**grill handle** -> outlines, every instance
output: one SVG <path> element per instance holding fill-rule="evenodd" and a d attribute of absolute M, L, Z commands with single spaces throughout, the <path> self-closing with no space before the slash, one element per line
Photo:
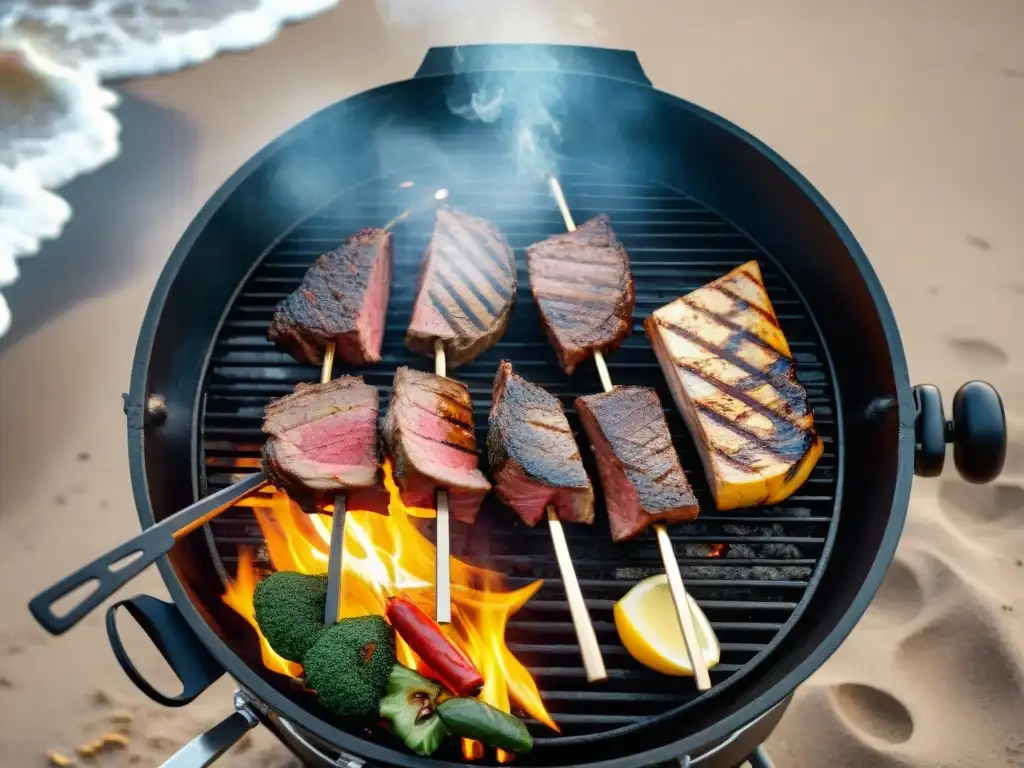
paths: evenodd
<path fill-rule="evenodd" d="M 951 420 L 946 420 L 940 390 L 933 385 L 920 385 L 913 388 L 917 411 L 915 427 L 916 444 L 915 453 L 915 474 L 924 477 L 934 477 L 941 474 L 944 466 L 947 444 L 953 444 L 954 462 L 961 477 L 968 482 L 978 484 L 990 482 L 999 476 L 1005 463 L 1007 448 L 1007 425 L 1003 403 L 996 389 L 987 382 L 975 380 L 965 383 L 954 395 Z"/>
<path fill-rule="evenodd" d="M 651 83 L 634 51 L 586 46 L 548 44 L 483 44 L 430 48 L 413 79 L 488 71 L 547 72 L 557 71 L 606 77 L 651 87 Z"/>
<path fill-rule="evenodd" d="M 132 579 L 173 548 L 176 541 L 207 522 L 235 502 L 266 484 L 266 479 L 262 471 L 248 476 L 230 486 L 203 498 L 152 526 L 42 592 L 30 601 L 29 610 L 41 626 L 53 635 L 59 635 L 70 629 Z M 65 612 L 57 613 L 55 604 L 80 589 L 86 589 L 93 584 L 92 590 L 79 597 L 77 602 Z"/>
<path fill-rule="evenodd" d="M 236 711 L 211 728 L 188 743 L 162 764 L 162 768 L 207 768 L 211 765 L 230 748 L 240 741 L 243 736 L 259 724 L 257 715 L 240 694 L 236 693 L 235 698 Z"/>
<path fill-rule="evenodd" d="M 117 660 L 128 677 L 145 695 L 164 706 L 177 707 L 190 703 L 224 674 L 225 670 L 209 653 L 200 642 L 176 606 L 148 595 L 139 595 L 116 603 L 106 613 L 106 627 L 110 644 Z M 131 660 L 119 635 L 116 618 L 117 610 L 123 606 L 137 622 L 169 665 L 182 684 L 182 692 L 173 698 L 161 693 L 140 673 Z"/>

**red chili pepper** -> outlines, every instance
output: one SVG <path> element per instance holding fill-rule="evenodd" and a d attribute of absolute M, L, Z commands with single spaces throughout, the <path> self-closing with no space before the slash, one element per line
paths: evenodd
<path fill-rule="evenodd" d="M 457 695 L 463 697 L 472 697 L 479 693 L 484 681 L 481 674 L 464 652 L 446 636 L 439 625 L 434 621 L 411 600 L 403 595 L 388 599 L 386 615 L 395 629 L 406 642 L 436 674 L 438 680 Z"/>

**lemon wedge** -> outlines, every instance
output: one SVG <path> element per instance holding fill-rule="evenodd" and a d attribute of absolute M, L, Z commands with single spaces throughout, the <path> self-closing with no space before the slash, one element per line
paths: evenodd
<path fill-rule="evenodd" d="M 692 676 L 694 672 L 685 644 L 666 575 L 662 574 L 648 578 L 634 586 L 614 607 L 614 620 L 620 638 L 627 651 L 640 663 L 665 675 L 680 676 Z M 699 643 L 706 666 L 710 669 L 720 661 L 720 648 L 710 624 L 694 599 L 687 595 Z"/>

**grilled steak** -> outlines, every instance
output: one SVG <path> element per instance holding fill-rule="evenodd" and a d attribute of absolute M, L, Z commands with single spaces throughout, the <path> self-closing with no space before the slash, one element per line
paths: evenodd
<path fill-rule="evenodd" d="M 467 385 L 460 382 L 402 366 L 397 369 L 383 432 L 386 445 L 394 463 L 394 473 L 403 501 L 409 507 L 434 508 L 437 490 L 448 490 L 449 512 L 453 518 L 469 523 L 473 523 L 481 504 L 491 485 L 479 469 L 471 399 Z"/>
<path fill-rule="evenodd" d="M 425 253 L 420 275 L 418 293 L 406 339 L 407 346 L 415 352 L 433 356 L 435 339 L 443 342 L 448 367 L 453 368 L 471 360 L 497 342 L 506 330 L 516 295 L 516 266 L 514 254 L 501 232 L 490 222 L 458 211 L 440 209 L 437 214 L 434 232 Z"/>
<path fill-rule="evenodd" d="M 278 304 L 268 334 L 269 339 L 285 349 L 300 362 L 318 365 L 323 361 L 324 350 L 328 343 L 335 342 L 337 356 L 351 365 L 363 365 L 380 361 L 392 269 L 392 234 L 382 229 L 364 229 L 347 239 L 341 247 L 320 256 L 305 275 L 299 288 Z"/>
<path fill-rule="evenodd" d="M 585 430 L 593 446 L 606 502 L 612 536 L 616 542 L 631 538 L 656 522 L 668 523 L 695 519 L 698 513 L 698 504 L 681 466 L 671 439 L 661 402 L 652 388 L 627 386 L 614 388 L 609 392 L 577 398 L 575 404 Z"/>
<path fill-rule="evenodd" d="M 268 437 L 262 453 L 264 471 L 272 484 L 286 492 L 307 511 L 314 512 L 322 502 L 333 502 L 334 494 L 345 493 L 347 509 L 364 509 L 383 513 L 387 511 L 388 497 L 378 478 L 378 436 L 377 431 L 378 391 L 356 376 L 343 376 L 324 384 L 298 384 L 294 393 L 271 402 L 266 406 L 263 430 Z"/>
<path fill-rule="evenodd" d="M 678 406 L 698 447 L 717 508 L 721 510 L 781 502 L 802 485 L 824 451 L 803 386 L 797 381 L 794 361 L 771 304 L 757 261 L 750 261 L 709 284 L 655 311 L 644 324 Z"/>
<path fill-rule="evenodd" d="M 559 400 L 548 392 L 515 374 L 509 361 L 502 361 L 495 379 L 487 442 L 491 473 L 499 499 L 517 513 L 527 525 L 533 526 L 544 516 L 547 505 L 553 505 L 557 516 L 565 522 L 593 523 L 594 494 L 581 460 L 579 450 Z"/>
<path fill-rule="evenodd" d="M 531 290 L 539 308 L 548 338 L 555 347 L 560 364 L 567 374 L 572 374 L 576 366 L 595 351 L 615 349 L 631 331 L 634 302 L 634 289 L 626 250 L 618 241 L 605 214 L 588 221 L 574 231 L 551 237 L 527 248 L 527 259 Z"/>

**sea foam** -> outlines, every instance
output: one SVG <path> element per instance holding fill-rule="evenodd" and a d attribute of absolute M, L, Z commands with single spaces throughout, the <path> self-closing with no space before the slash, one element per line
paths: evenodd
<path fill-rule="evenodd" d="M 68 204 L 50 191 L 113 160 L 118 155 L 120 126 L 113 112 L 118 100 L 116 94 L 101 84 L 105 80 L 165 73 L 204 62 L 221 52 L 253 48 L 271 40 L 285 24 L 313 16 L 337 4 L 338 0 L 27 0 L 7 3 L 0 1 L 0 288 L 11 285 L 19 275 L 15 259 L 36 253 L 42 240 L 58 237 L 71 214 Z M 0 337 L 6 332 L 11 322 L 9 308 L 0 294 Z"/>

